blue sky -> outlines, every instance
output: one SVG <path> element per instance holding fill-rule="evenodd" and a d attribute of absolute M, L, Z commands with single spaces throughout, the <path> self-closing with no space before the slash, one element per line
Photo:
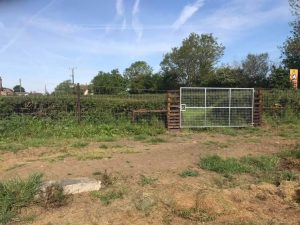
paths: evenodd
<path fill-rule="evenodd" d="M 290 28 L 288 23 L 293 19 L 290 12 L 287 0 L 253 0 L 249 1 L 239 0 L 85 0 L 0 0 L 0 75 L 3 79 L 4 86 L 12 88 L 22 78 L 23 85 L 27 91 L 34 91 L 43 92 L 45 84 L 51 92 L 60 81 L 70 79 L 70 67 L 76 67 L 75 74 L 75 82 L 89 83 L 99 70 L 109 71 L 115 68 L 119 68 L 121 72 L 133 62 L 139 60 L 146 60 L 157 72 L 164 54 L 175 46 L 179 46 L 182 40 L 192 32 L 200 33 L 213 33 L 226 48 L 224 56 L 220 63 L 230 63 L 238 62 L 249 53 L 255 53 L 268 52 L 272 61 L 279 61 L 280 53 L 279 47 L 289 34 Z"/>

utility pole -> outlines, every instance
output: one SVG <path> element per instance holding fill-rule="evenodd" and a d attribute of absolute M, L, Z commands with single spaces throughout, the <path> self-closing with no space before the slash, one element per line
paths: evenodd
<path fill-rule="evenodd" d="M 73 85 L 75 85 L 74 81 L 75 73 L 75 69 L 78 69 L 76 67 L 72 67 L 71 70 L 72 84 Z"/>
<path fill-rule="evenodd" d="M 19 93 L 23 92 L 22 91 L 22 81 L 23 80 L 19 79 Z"/>
<path fill-rule="evenodd" d="M 47 87 L 45 83 L 45 90 L 44 91 L 46 96 L 48 94 Z"/>

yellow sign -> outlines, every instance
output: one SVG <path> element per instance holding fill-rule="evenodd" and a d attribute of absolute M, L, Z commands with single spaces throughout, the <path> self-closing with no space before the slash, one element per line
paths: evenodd
<path fill-rule="evenodd" d="M 295 89 L 299 88 L 298 87 L 298 69 L 290 69 L 290 79 L 292 82 Z"/>
<path fill-rule="evenodd" d="M 296 69 L 291 69 L 290 72 L 290 79 L 291 81 L 298 80 L 298 70 Z"/>

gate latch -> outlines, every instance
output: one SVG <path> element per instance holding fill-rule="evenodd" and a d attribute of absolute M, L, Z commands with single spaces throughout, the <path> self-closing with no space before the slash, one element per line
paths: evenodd
<path fill-rule="evenodd" d="M 186 104 L 181 104 L 181 111 L 186 111 Z"/>

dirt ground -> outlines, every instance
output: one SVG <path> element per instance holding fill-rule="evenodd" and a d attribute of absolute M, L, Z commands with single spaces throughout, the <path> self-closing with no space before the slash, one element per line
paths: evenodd
<path fill-rule="evenodd" d="M 0 153 L 0 179 L 7 179 L 18 176 L 25 177 L 33 173 L 42 172 L 45 180 L 56 180 L 65 178 L 86 177 L 99 178 L 97 174 L 106 171 L 114 180 L 114 184 L 100 191 L 105 192 L 109 190 L 121 190 L 125 193 L 122 199 L 117 199 L 107 206 L 98 199 L 93 198 L 90 194 L 73 195 L 68 205 L 60 208 L 46 209 L 37 206 L 33 206 L 22 210 L 21 215 L 30 219 L 15 224 L 54 225 L 103 225 L 114 224 L 118 225 L 173 224 L 187 224 L 262 225 L 300 225 L 300 205 L 293 200 L 296 190 L 300 185 L 299 181 L 286 181 L 277 186 L 271 184 L 257 182 L 248 175 L 239 175 L 228 178 L 216 173 L 200 169 L 198 165 L 201 156 L 216 154 L 226 157 L 240 157 L 248 155 L 268 155 L 285 150 L 296 144 L 298 140 L 279 136 L 275 131 L 266 130 L 262 132 L 250 132 L 246 131 L 230 134 L 207 132 L 191 132 L 169 133 L 153 139 L 139 140 L 132 138 L 125 138 L 110 142 L 93 142 L 81 147 L 73 147 L 69 146 L 32 148 L 14 153 Z M 183 178 L 178 174 L 187 169 L 191 169 L 198 172 L 200 176 Z M 146 185 L 140 185 L 141 176 L 153 178 L 153 183 Z"/>

